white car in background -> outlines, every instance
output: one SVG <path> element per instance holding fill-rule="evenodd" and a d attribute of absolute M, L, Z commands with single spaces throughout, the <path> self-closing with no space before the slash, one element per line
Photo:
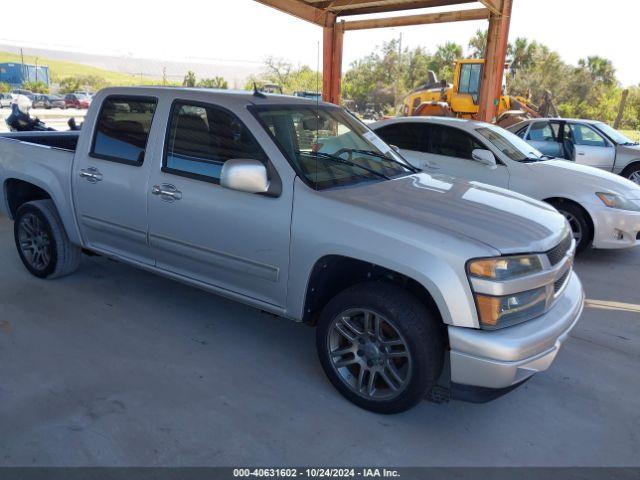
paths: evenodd
<path fill-rule="evenodd" d="M 580 252 L 591 245 L 595 248 L 622 248 L 640 245 L 640 186 L 619 176 L 598 169 L 548 157 L 514 134 L 497 126 L 477 121 L 437 117 L 407 117 L 388 120 L 369 125 L 384 141 L 399 148 L 403 156 L 413 165 L 428 173 L 449 175 L 505 188 L 551 204 L 564 214 L 572 228 Z"/>
<path fill-rule="evenodd" d="M 523 121 L 507 129 L 522 138 L 544 154 L 572 161 L 578 164 L 591 166 L 615 173 L 640 185 L 640 144 L 628 138 L 605 123 L 592 120 L 550 118 L 552 119 L 537 118 Z"/>

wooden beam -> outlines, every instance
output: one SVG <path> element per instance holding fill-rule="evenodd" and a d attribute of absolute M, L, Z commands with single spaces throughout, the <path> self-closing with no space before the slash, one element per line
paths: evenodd
<path fill-rule="evenodd" d="M 497 15 L 501 15 L 501 14 L 503 10 L 503 4 L 502 0 L 477 0 L 481 3 L 487 8 L 494 14 Z"/>
<path fill-rule="evenodd" d="M 334 24 L 332 27 L 324 27 L 323 32 L 323 101 L 340 105 L 341 95 L 342 61 L 343 55 L 344 22 Z"/>
<path fill-rule="evenodd" d="M 482 82 L 479 97 L 479 108 L 478 119 L 487 122 L 492 122 L 496 119 L 501 95 L 502 85 L 508 42 L 512 4 L 512 0 L 503 0 L 501 15 L 491 14 L 489 20 L 489 28 L 487 36 L 486 56 L 482 76 Z"/>
<path fill-rule="evenodd" d="M 301 19 L 323 27 L 333 24 L 335 21 L 335 15 L 331 13 L 312 6 L 297 0 L 256 0 L 257 2 L 276 9 Z"/>
<path fill-rule="evenodd" d="M 476 3 L 475 0 L 416 0 L 405 3 L 397 4 L 391 4 L 364 6 L 353 6 L 347 3 L 345 6 L 337 6 L 334 4 L 328 9 L 339 16 L 345 16 L 388 12 L 391 11 L 401 11 L 454 5 L 472 3 Z"/>
<path fill-rule="evenodd" d="M 346 22 L 344 25 L 345 31 L 405 26 L 444 23 L 460 21 L 485 20 L 489 17 L 490 11 L 484 7 L 478 9 L 462 10 L 458 11 L 404 16 L 352 21 Z"/>

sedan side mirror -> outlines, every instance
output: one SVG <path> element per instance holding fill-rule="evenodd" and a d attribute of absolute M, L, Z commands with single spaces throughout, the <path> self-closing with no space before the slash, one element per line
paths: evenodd
<path fill-rule="evenodd" d="M 395 153 L 400 154 L 401 154 L 401 151 L 399 147 L 395 145 L 389 144 L 390 147 Z"/>
<path fill-rule="evenodd" d="M 475 149 L 472 153 L 472 158 L 477 161 L 483 164 L 492 167 L 494 167 L 498 164 L 494 155 L 491 151 L 483 149 Z"/>
<path fill-rule="evenodd" d="M 266 167 L 263 163 L 257 160 L 249 159 L 230 159 L 224 163 L 221 173 L 220 182 L 221 186 L 230 189 L 250 193 L 264 193 L 268 192 L 270 184 Z"/>

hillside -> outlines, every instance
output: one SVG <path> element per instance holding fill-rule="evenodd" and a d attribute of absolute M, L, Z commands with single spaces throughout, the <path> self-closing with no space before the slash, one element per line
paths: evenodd
<path fill-rule="evenodd" d="M 138 85 L 146 83 L 156 83 L 159 81 L 153 78 L 111 71 L 91 66 L 73 62 L 61 60 L 55 60 L 43 57 L 38 57 L 38 65 L 47 66 L 50 68 L 50 73 L 52 82 L 57 83 L 63 78 L 73 76 L 87 76 L 91 75 L 100 77 L 110 84 L 115 85 Z M 20 63 L 21 59 L 20 55 L 4 51 L 0 51 L 0 63 L 7 62 L 15 62 Z M 35 64 L 36 57 L 24 55 L 24 63 Z"/>

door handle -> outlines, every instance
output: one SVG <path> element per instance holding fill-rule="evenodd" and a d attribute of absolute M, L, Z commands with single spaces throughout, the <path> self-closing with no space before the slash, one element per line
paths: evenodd
<path fill-rule="evenodd" d="M 585 152 L 578 152 L 578 155 L 583 156 L 585 155 Z"/>
<path fill-rule="evenodd" d="M 96 183 L 102 181 L 103 175 L 95 167 L 91 167 L 87 169 L 80 170 L 79 175 L 82 178 L 86 179 L 90 183 Z"/>
<path fill-rule="evenodd" d="M 160 196 L 161 200 L 168 202 L 173 202 L 182 199 L 182 192 L 177 189 L 174 185 L 168 184 L 163 184 L 160 186 L 156 185 L 152 187 L 152 195 Z"/>

